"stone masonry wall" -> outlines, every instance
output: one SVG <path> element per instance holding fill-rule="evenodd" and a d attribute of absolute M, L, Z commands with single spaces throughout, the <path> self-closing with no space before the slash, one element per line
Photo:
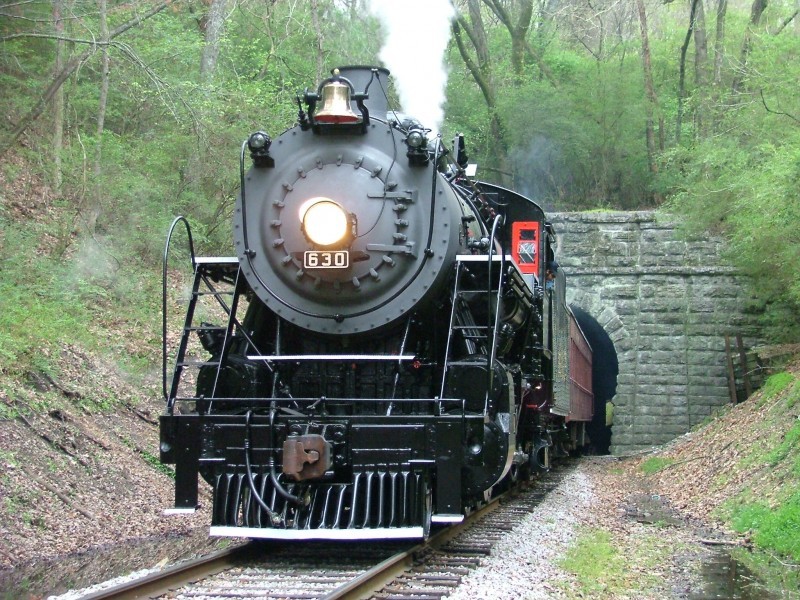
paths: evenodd
<path fill-rule="evenodd" d="M 734 270 L 720 259 L 721 239 L 686 240 L 671 222 L 653 212 L 565 213 L 551 215 L 558 237 L 557 259 L 567 276 L 568 302 L 586 311 L 602 326 L 614 344 L 619 364 L 611 453 L 624 454 L 668 441 L 692 428 L 729 400 L 724 336 L 742 334 L 751 343 L 757 334 L 753 319 L 742 311 L 748 296 Z"/>

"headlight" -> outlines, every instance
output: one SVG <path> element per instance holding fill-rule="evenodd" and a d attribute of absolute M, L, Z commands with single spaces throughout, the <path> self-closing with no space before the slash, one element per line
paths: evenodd
<path fill-rule="evenodd" d="M 251 152 L 255 152 L 264 148 L 265 147 L 269 148 L 270 143 L 271 145 L 271 140 L 267 134 L 263 132 L 259 131 L 254 133 L 249 137 L 248 142 L 248 146 Z"/>
<path fill-rule="evenodd" d="M 343 241 L 347 237 L 350 220 L 345 210 L 338 203 L 326 198 L 314 198 L 303 204 L 300 210 L 300 217 L 302 225 L 302 230 L 307 239 L 318 246 L 327 247 Z"/>
<path fill-rule="evenodd" d="M 424 132 L 418 129 L 412 129 L 409 133 L 406 140 L 407 145 L 411 148 L 417 149 L 425 146 L 427 141 Z"/>

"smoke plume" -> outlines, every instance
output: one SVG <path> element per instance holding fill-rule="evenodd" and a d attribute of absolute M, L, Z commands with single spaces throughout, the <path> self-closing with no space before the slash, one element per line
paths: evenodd
<path fill-rule="evenodd" d="M 370 11 L 380 19 L 385 35 L 384 44 L 379 57 L 391 72 L 400 98 L 403 112 L 419 120 L 424 126 L 439 132 L 443 119 L 447 73 L 444 63 L 444 54 L 450 38 L 450 22 L 454 15 L 454 10 L 449 0 L 369 0 Z"/>

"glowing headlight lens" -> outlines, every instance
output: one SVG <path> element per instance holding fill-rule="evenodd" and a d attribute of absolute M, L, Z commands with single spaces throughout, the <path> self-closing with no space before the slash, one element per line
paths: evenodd
<path fill-rule="evenodd" d="M 300 215 L 303 226 L 303 230 L 307 238 L 312 242 L 320 246 L 330 246 L 344 239 L 347 233 L 349 222 L 348 215 L 342 207 L 331 200 L 324 198 L 315 198 L 301 206 Z"/>

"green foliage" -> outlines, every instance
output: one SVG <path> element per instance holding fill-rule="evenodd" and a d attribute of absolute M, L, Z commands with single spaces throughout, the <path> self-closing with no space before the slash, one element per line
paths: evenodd
<path fill-rule="evenodd" d="M 800 77 L 800 67 L 796 61 L 797 49 L 796 36 L 784 34 L 758 36 L 753 43 L 742 91 L 720 102 L 720 109 L 710 113 L 715 125 L 714 135 L 690 138 L 691 144 L 673 148 L 663 156 L 659 186 L 670 197 L 669 208 L 684 215 L 692 230 L 720 232 L 729 240 L 729 260 L 752 280 L 754 308 L 762 313 L 766 333 L 773 341 L 796 341 L 800 336 L 800 249 L 796 234 L 800 219 L 800 99 L 787 82 Z M 729 16 L 730 32 L 741 32 L 746 20 L 745 15 L 735 12 Z"/>
<path fill-rule="evenodd" d="M 769 465 L 774 466 L 786 459 L 792 453 L 796 453 L 798 448 L 798 443 L 800 440 L 800 421 L 797 421 L 785 434 L 781 443 L 768 452 L 765 459 Z"/>
<path fill-rule="evenodd" d="M 0 353 L 5 369 L 14 369 L 22 365 L 41 364 L 46 361 L 47 351 L 66 341 L 89 341 L 85 326 L 91 316 L 83 301 L 89 292 L 80 280 L 75 281 L 75 286 L 69 290 L 63 290 L 62 281 L 74 280 L 68 266 L 56 260 L 36 257 L 30 250 L 36 246 L 35 231 L 0 220 L 5 230 L 5 243 L 0 253 L 3 276 L 0 280 Z"/>
<path fill-rule="evenodd" d="M 786 389 L 797 380 L 793 374 L 786 372 L 779 372 L 768 377 L 761 389 L 761 393 L 764 398 L 771 399 L 775 397 Z"/>
<path fill-rule="evenodd" d="M 30 369 L 47 372 L 62 345 L 77 344 L 89 349 L 102 348 L 115 355 L 127 341 L 109 333 L 109 329 L 131 329 L 123 323 L 134 324 L 140 334 L 155 334 L 158 328 L 158 314 L 151 309 L 158 296 L 156 270 L 151 270 L 149 278 L 141 278 L 142 266 L 139 262 L 122 265 L 102 246 L 88 242 L 69 257 L 52 256 L 34 251 L 46 232 L 38 224 L 17 224 L 0 218 L 4 233 L 5 244 L 0 248 L 0 262 L 4 275 L 0 282 L 0 355 L 5 373 L 23 373 Z M 126 351 L 127 361 L 137 360 Z M 149 353 L 149 348 L 142 348 L 142 353 Z"/>
<path fill-rule="evenodd" d="M 657 589 L 660 583 L 658 577 L 645 575 L 642 570 L 654 568 L 663 563 L 667 556 L 676 551 L 661 536 L 645 533 L 637 536 L 633 542 L 628 542 L 625 547 L 620 547 L 609 531 L 598 529 L 583 529 L 559 563 L 562 568 L 575 575 L 578 584 L 577 597 L 584 598 L 610 598 L 633 597 L 644 593 L 648 597 L 657 597 L 646 594 Z M 630 564 L 637 565 L 637 575 L 634 579 L 630 575 Z M 655 527 L 661 527 L 664 523 L 657 523 Z M 569 593 L 568 597 L 576 597 Z"/>
<path fill-rule="evenodd" d="M 662 457 L 651 457 L 644 461 L 640 466 L 641 471 L 646 475 L 650 475 L 660 471 L 666 468 L 675 462 L 674 459 Z"/>
<path fill-rule="evenodd" d="M 731 554 L 732 558 L 752 572 L 758 574 L 758 581 L 753 581 L 754 592 L 762 587 L 766 590 L 765 597 L 771 592 L 770 597 L 792 597 L 800 587 L 800 571 L 793 568 L 787 568 L 786 564 L 770 553 L 757 549 L 734 548 Z"/>
<path fill-rule="evenodd" d="M 800 490 L 795 490 L 788 500 L 775 509 L 771 508 L 761 503 L 752 503 L 744 504 L 734 509 L 731 521 L 734 528 L 740 532 L 753 531 L 753 541 L 763 549 L 776 552 L 792 558 L 796 563 L 800 558 Z"/>

